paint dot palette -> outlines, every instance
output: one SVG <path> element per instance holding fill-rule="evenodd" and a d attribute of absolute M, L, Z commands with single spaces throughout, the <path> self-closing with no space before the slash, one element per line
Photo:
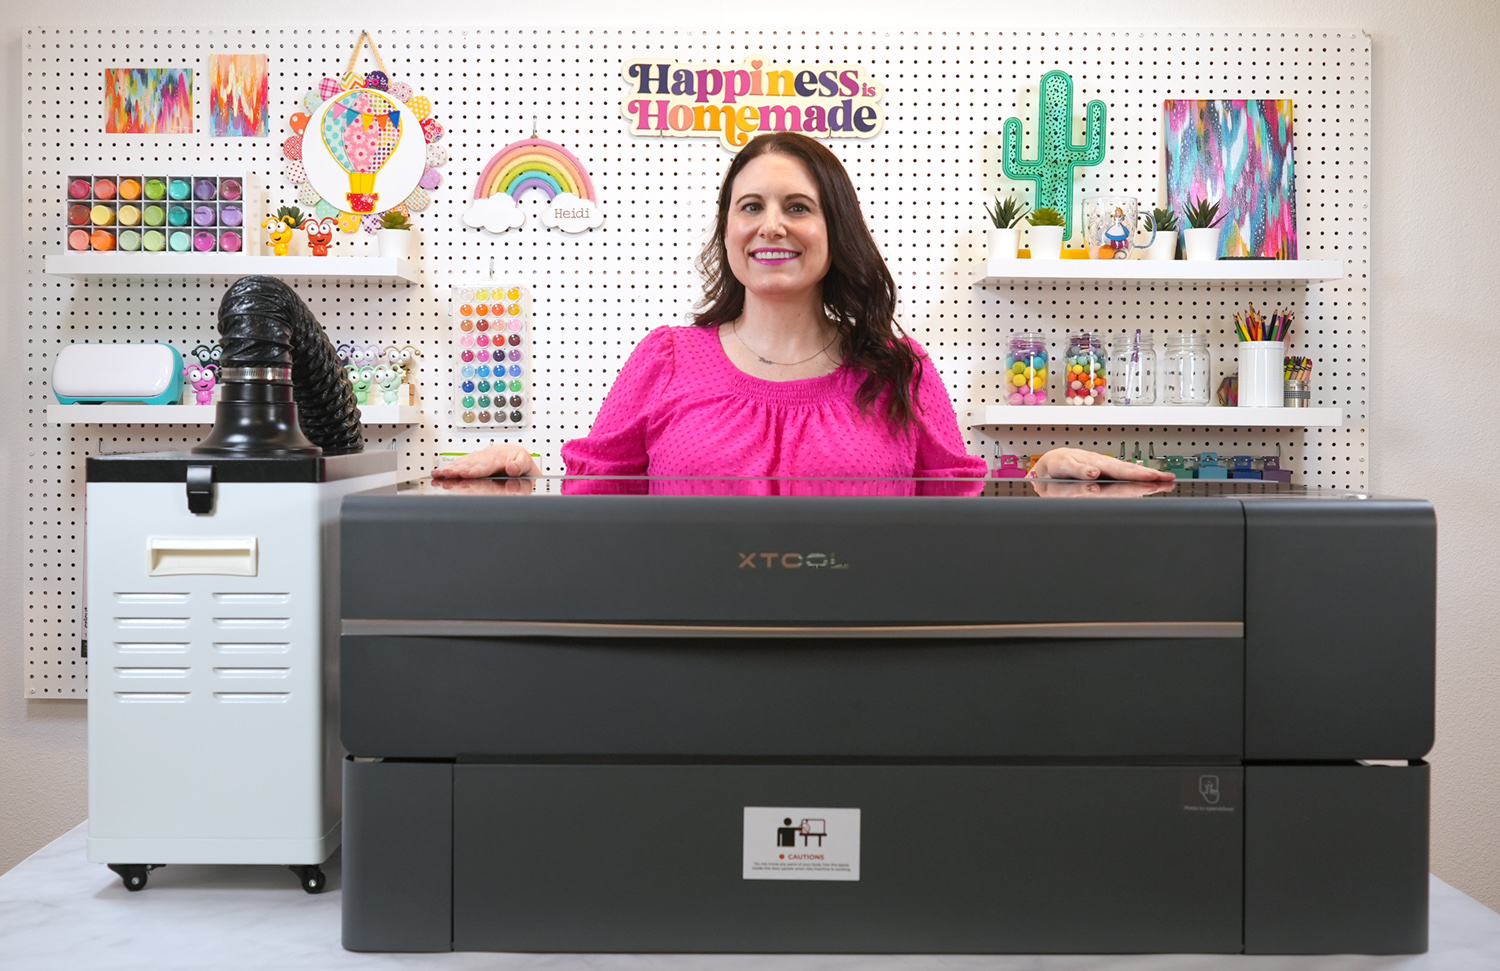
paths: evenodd
<path fill-rule="evenodd" d="M 138 174 L 130 175 L 74 175 L 67 178 L 64 192 L 65 246 L 70 252 L 113 251 L 140 253 L 242 252 L 245 247 L 247 189 L 245 175 Z"/>
<path fill-rule="evenodd" d="M 529 289 L 510 283 L 458 285 L 451 290 L 450 315 L 454 345 L 453 376 L 453 422 L 456 430 L 513 429 L 530 425 L 534 396 L 531 342 L 531 301 Z"/>

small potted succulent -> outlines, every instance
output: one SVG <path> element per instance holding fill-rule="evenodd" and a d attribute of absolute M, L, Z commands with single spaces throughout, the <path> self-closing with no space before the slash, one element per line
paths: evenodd
<path fill-rule="evenodd" d="M 985 209 L 994 226 L 988 230 L 988 260 L 1017 259 L 1021 232 L 1018 226 L 1028 209 L 1024 204 L 1017 202 L 1011 194 L 1002 203 L 997 194 L 993 209 L 987 201 Z"/>
<path fill-rule="evenodd" d="M 384 213 L 381 217 L 381 227 L 376 232 L 377 255 L 381 257 L 406 258 L 410 256 L 412 229 L 407 213 L 397 208 Z"/>
<path fill-rule="evenodd" d="M 1185 259 L 1190 260 L 1214 260 L 1218 258 L 1219 242 L 1219 224 L 1224 218 L 1219 212 L 1219 203 L 1210 203 L 1206 197 L 1191 203 L 1183 210 L 1188 226 L 1184 233 Z"/>
<path fill-rule="evenodd" d="M 1150 260 L 1175 260 L 1178 235 L 1178 225 L 1175 212 L 1169 208 L 1154 208 L 1145 218 L 1144 228 L 1153 234 L 1152 240 L 1145 244 L 1138 244 L 1134 249 L 1144 252 L 1144 258 Z"/>
<path fill-rule="evenodd" d="M 1062 214 L 1055 209 L 1048 207 L 1040 207 L 1035 209 L 1027 219 L 1029 225 L 1030 253 L 1031 259 L 1061 259 L 1065 221 Z"/>

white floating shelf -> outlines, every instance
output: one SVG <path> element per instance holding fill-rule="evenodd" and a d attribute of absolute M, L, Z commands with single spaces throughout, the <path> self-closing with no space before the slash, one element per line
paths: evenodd
<path fill-rule="evenodd" d="M 50 424 L 189 424 L 210 425 L 215 422 L 215 405 L 77 404 L 68 405 L 54 404 L 48 407 L 47 416 Z M 420 424 L 422 415 L 420 407 L 405 405 L 371 405 L 359 407 L 363 424 Z"/>
<path fill-rule="evenodd" d="M 1065 405 L 1024 406 L 999 405 L 982 407 L 969 412 L 969 427 L 1057 426 L 1062 427 L 1271 427 L 1282 428 L 1339 427 L 1343 422 L 1343 409 L 1333 407 L 1288 408 L 1180 407 L 1069 406 Z"/>
<path fill-rule="evenodd" d="M 1027 258 L 986 261 L 975 265 L 972 285 L 1001 284 L 1022 281 L 1079 281 L 1165 282 L 1334 281 L 1344 279 L 1345 261 L 1263 260 L 1216 260 L 1212 261 L 1160 260 L 1098 260 L 1078 259 L 1036 260 Z"/>
<path fill-rule="evenodd" d="M 256 274 L 285 278 L 307 278 L 394 282 L 413 284 L 418 280 L 417 268 L 410 259 L 389 257 L 347 256 L 291 256 L 281 257 L 241 253 L 117 253 L 70 252 L 49 254 L 43 259 L 46 274 L 75 278 L 126 277 L 142 278 L 170 276 L 187 277 L 237 277 Z"/>

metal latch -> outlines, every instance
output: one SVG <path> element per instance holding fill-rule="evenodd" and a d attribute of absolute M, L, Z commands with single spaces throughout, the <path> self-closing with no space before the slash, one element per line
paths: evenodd
<path fill-rule="evenodd" d="M 214 510 L 215 498 L 214 475 L 214 467 L 210 465 L 204 466 L 188 466 L 186 470 L 186 487 L 188 510 L 194 514 L 211 514 Z"/>

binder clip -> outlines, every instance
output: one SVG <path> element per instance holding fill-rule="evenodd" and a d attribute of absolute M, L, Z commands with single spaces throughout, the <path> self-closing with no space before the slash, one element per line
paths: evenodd
<path fill-rule="evenodd" d="M 992 470 L 992 477 L 1006 479 L 1017 479 L 1026 477 L 1028 469 L 1022 464 L 1021 456 L 1009 454 L 1000 454 L 999 459 L 999 465 Z"/>
<path fill-rule="evenodd" d="M 1291 480 L 1291 474 L 1289 470 L 1284 470 L 1280 467 L 1281 447 L 1278 443 L 1276 456 L 1263 456 L 1262 461 L 1262 476 L 1263 480 L 1283 482 L 1290 484 Z"/>
<path fill-rule="evenodd" d="M 1262 478 L 1262 473 L 1254 468 L 1254 459 L 1247 455 L 1237 455 L 1230 458 L 1229 479 L 1249 479 L 1258 480 Z"/>
<path fill-rule="evenodd" d="M 1206 452 L 1201 452 L 1198 458 L 1197 473 L 1196 479 L 1225 479 L 1229 478 L 1227 469 L 1222 465 L 1216 452 Z"/>

